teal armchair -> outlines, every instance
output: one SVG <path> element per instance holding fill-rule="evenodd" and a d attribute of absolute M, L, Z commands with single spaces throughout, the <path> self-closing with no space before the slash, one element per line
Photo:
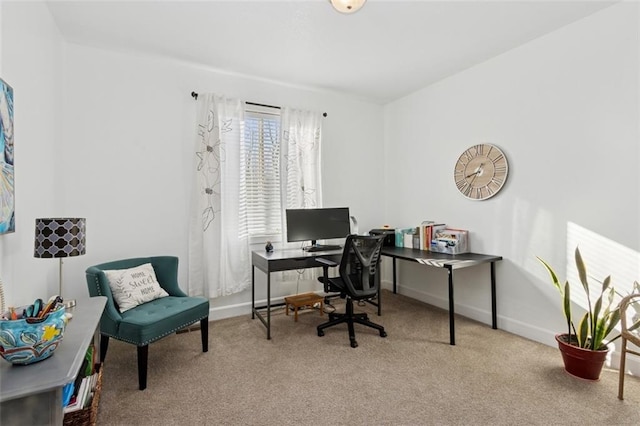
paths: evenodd
<path fill-rule="evenodd" d="M 190 297 L 181 290 L 178 284 L 178 258 L 171 256 L 159 256 L 118 260 L 89 267 L 85 272 L 90 296 L 107 296 L 107 303 L 100 322 L 101 343 L 100 348 L 100 361 L 104 361 L 107 352 L 109 339 L 111 337 L 137 346 L 139 390 L 144 390 L 147 384 L 148 345 L 153 342 L 199 321 L 200 321 L 202 349 L 204 353 L 208 351 L 208 328 L 209 300 L 199 297 Z M 107 278 L 104 271 L 127 269 L 139 266 L 151 262 L 159 285 L 170 295 L 147 302 L 121 313 L 114 298 Z"/>

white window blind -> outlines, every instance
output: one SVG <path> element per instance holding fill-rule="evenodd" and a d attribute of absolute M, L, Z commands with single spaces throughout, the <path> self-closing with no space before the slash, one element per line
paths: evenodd
<path fill-rule="evenodd" d="M 264 237 L 268 239 L 274 239 L 282 234 L 280 190 L 280 117 L 279 110 L 257 108 L 253 106 L 248 106 L 245 116 L 245 136 L 244 140 L 247 157 L 246 172 L 247 210 L 248 228 L 250 237 Z"/>

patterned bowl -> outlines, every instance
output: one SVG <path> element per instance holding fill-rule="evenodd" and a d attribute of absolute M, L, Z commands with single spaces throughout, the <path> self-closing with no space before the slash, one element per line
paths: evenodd
<path fill-rule="evenodd" d="M 57 309 L 47 314 L 42 318 L 31 318 L 12 320 L 0 320 L 0 355 L 6 360 L 13 364 L 24 365 L 31 364 L 45 359 L 51 356 L 62 340 L 66 324 L 65 309 L 63 305 Z"/>

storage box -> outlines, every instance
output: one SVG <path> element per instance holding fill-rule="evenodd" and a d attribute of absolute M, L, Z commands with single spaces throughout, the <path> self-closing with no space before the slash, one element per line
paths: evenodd
<path fill-rule="evenodd" d="M 449 254 L 460 254 L 469 252 L 468 241 L 468 231 L 459 229 L 447 228 L 439 230 L 434 234 L 430 247 L 430 251 Z"/>

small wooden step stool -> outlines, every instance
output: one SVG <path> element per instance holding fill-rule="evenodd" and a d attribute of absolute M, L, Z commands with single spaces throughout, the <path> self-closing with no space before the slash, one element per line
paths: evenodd
<path fill-rule="evenodd" d="M 308 307 L 312 308 L 316 303 L 320 303 L 320 315 L 323 316 L 324 304 L 324 297 L 315 293 L 302 293 L 304 294 L 299 294 L 285 297 L 285 313 L 288 317 L 290 305 L 293 309 L 294 313 L 294 319 L 297 323 L 298 319 L 298 309 L 301 307 Z"/>

